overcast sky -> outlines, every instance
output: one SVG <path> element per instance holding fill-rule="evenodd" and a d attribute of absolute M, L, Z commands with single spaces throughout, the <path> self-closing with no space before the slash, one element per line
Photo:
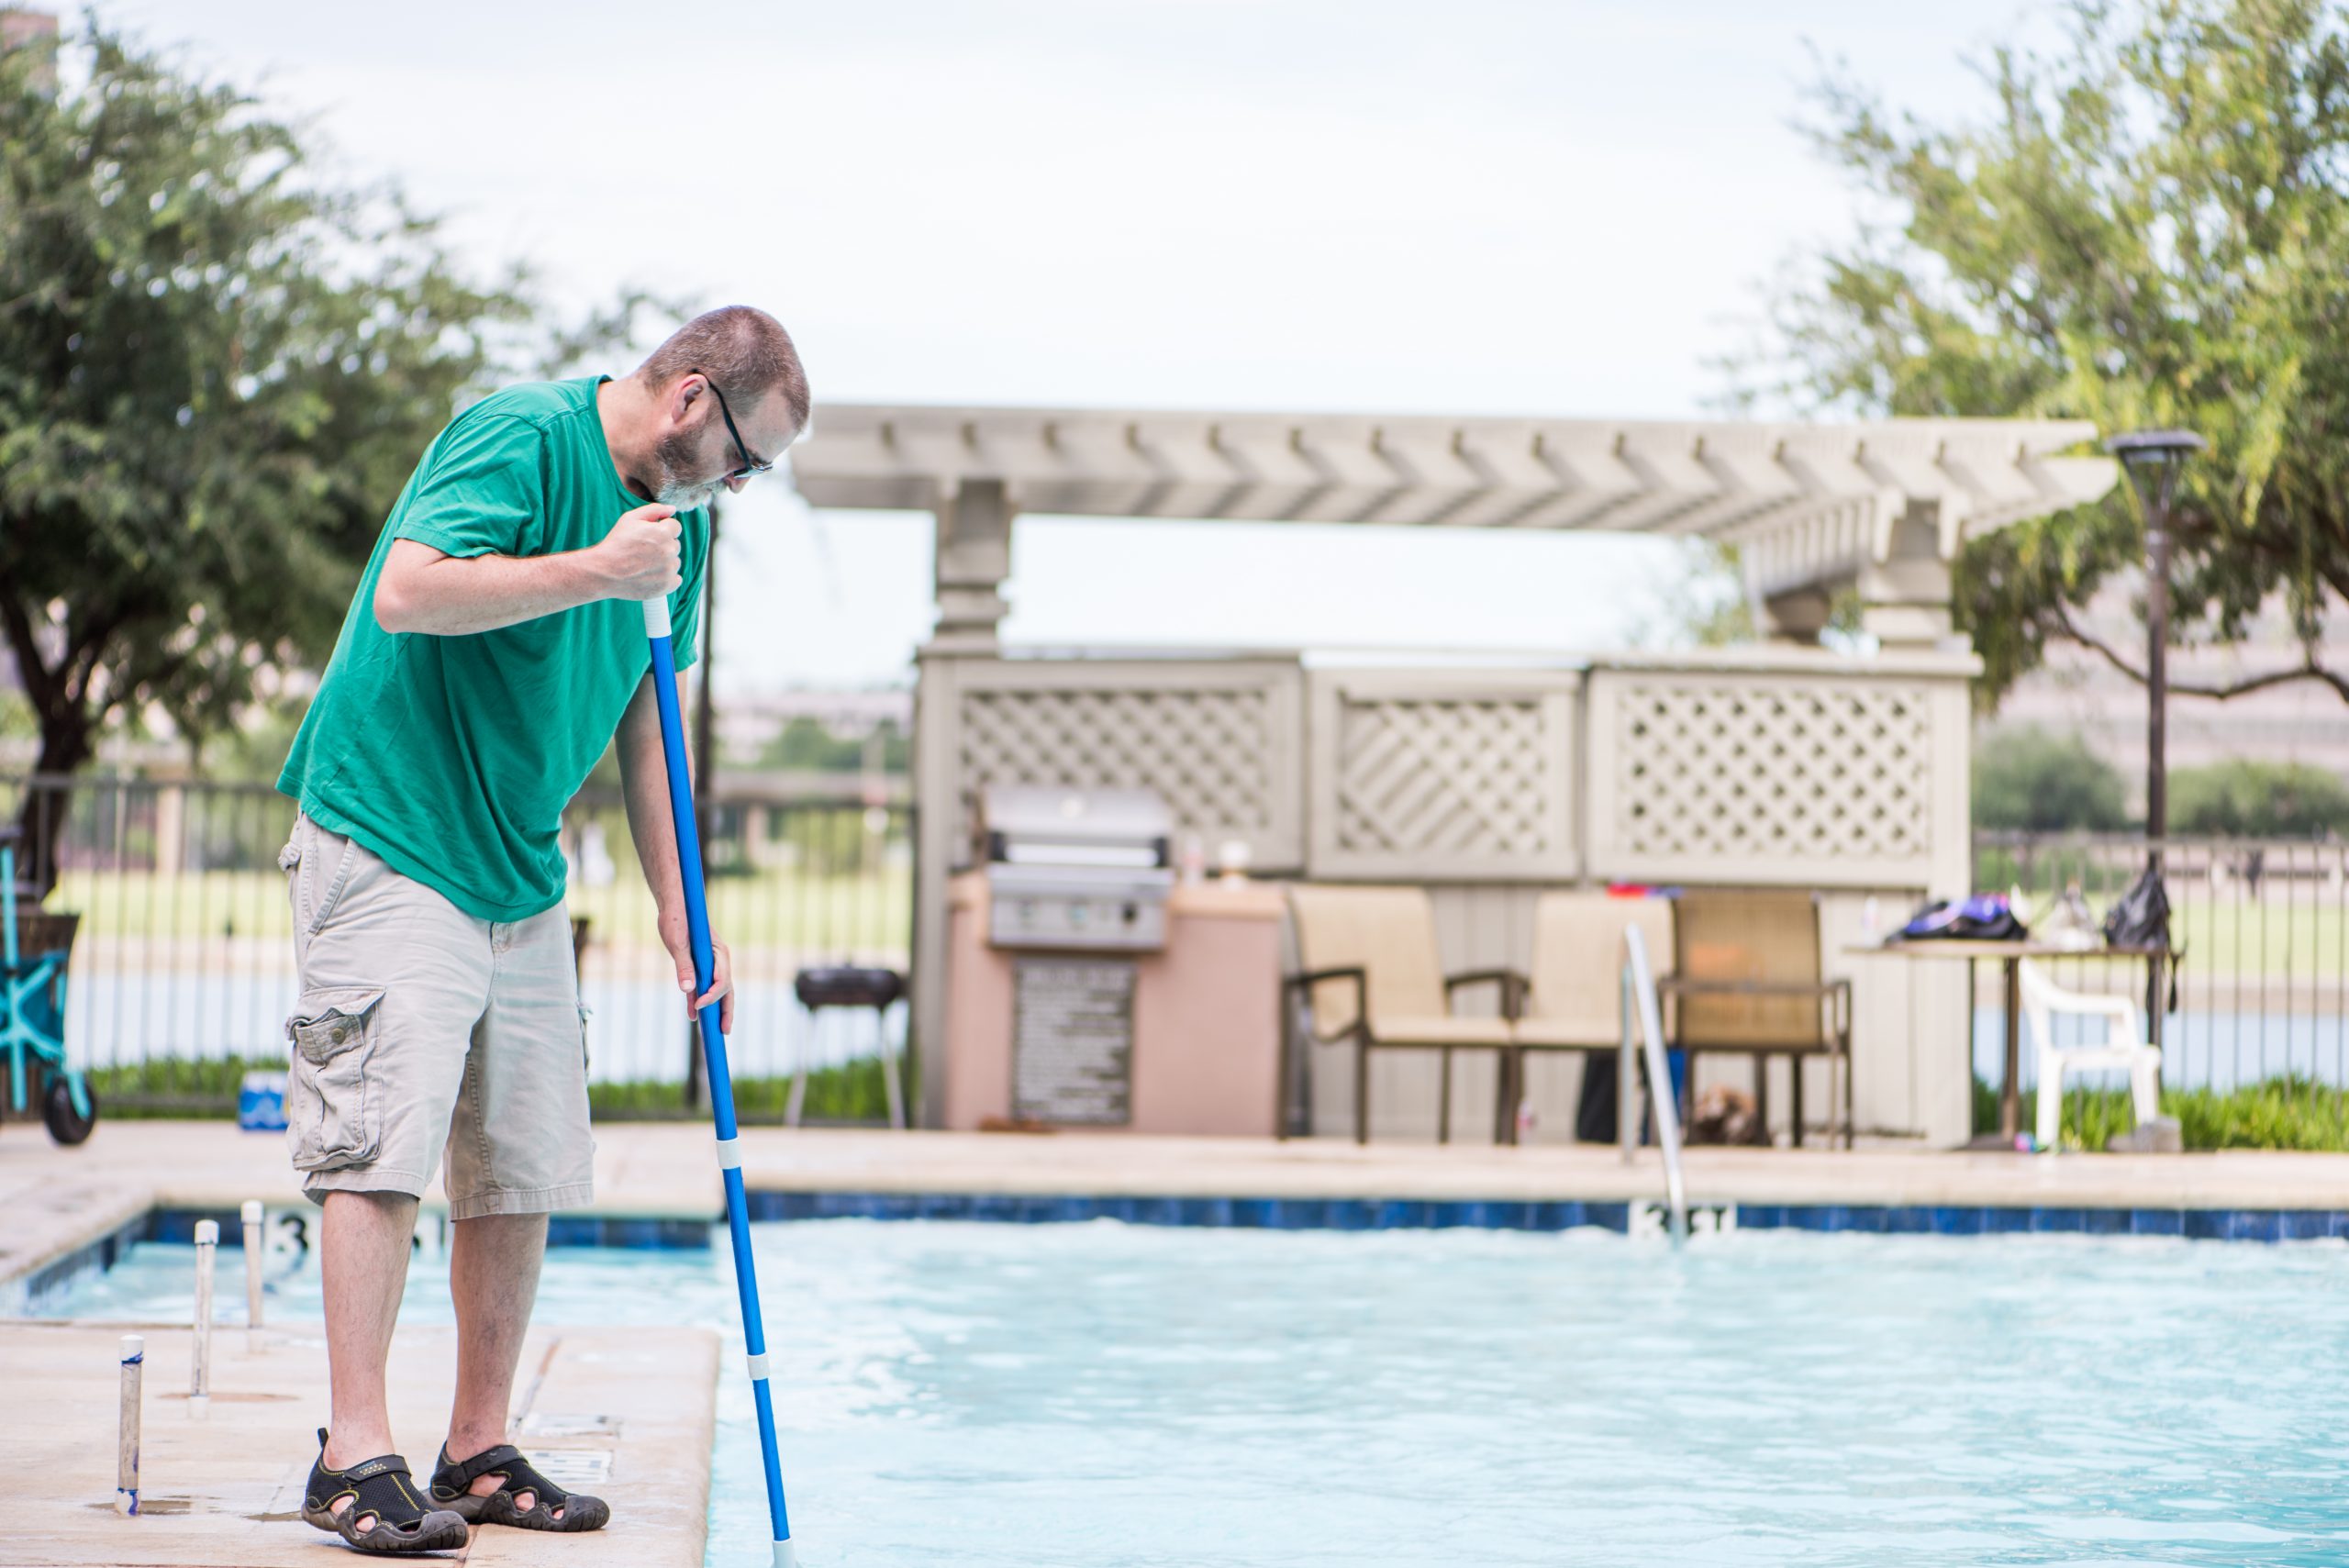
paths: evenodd
<path fill-rule="evenodd" d="M 1757 287 L 1790 256 L 1851 230 L 1854 203 L 1793 128 L 1816 53 L 1842 59 L 1898 106 L 1941 117 L 1984 102 L 1963 63 L 2045 9 L 2000 0 L 1888 6 L 1881 0 L 1453 0 L 1442 6 L 1375 0 L 1037 0 L 889 5 L 570 0 L 560 6 L 429 0 L 353 7 L 298 0 L 121 0 L 104 15 L 310 117 L 351 177 L 395 177 L 483 267 L 528 257 L 557 299 L 580 306 L 635 281 L 706 304 L 752 302 L 786 321 L 823 398 L 1221 408 L 1668 417 L 1701 413 L 1722 384 L 1704 361 L 1739 341 L 1757 311 Z M 1034 519 L 1019 525 L 1008 636 L 1023 640 L 1573 650 L 1665 638 L 1679 566 L 1659 544 L 1599 539 Z M 927 517 L 810 513 L 766 480 L 729 511 L 720 689 L 898 681 L 930 619 Z"/>

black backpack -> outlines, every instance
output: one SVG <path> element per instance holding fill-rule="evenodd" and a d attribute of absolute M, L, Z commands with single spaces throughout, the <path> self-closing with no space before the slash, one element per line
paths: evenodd
<path fill-rule="evenodd" d="M 2168 988 L 2166 1010 L 2174 1013 L 2177 1009 L 2178 976 L 2184 951 L 2173 946 L 2170 929 L 2170 906 L 2159 867 L 2149 864 L 2109 910 L 2102 927 L 2106 941 L 2112 946 L 2141 946 L 2159 949 L 2168 959 Z"/>
<path fill-rule="evenodd" d="M 2149 864 L 2109 911 L 2101 928 L 2107 943 L 2115 946 L 2153 946 L 2167 951 L 2171 945 L 2169 903 L 2159 870 Z"/>

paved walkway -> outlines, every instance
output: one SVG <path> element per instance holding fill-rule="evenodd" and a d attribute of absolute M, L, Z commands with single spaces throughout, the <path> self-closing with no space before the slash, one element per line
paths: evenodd
<path fill-rule="evenodd" d="M 215 1330 L 213 1396 L 204 1418 L 191 1418 L 187 1396 L 192 1335 L 186 1328 L 128 1326 L 146 1335 L 140 1518 L 116 1510 L 118 1341 L 125 1326 L 0 1323 L 0 1387 L 8 1395 L 0 1433 L 0 1471 L 13 1479 L 0 1493 L 0 1563 L 153 1568 L 320 1568 L 359 1561 L 339 1540 L 301 1523 L 298 1511 L 324 1402 L 325 1348 L 316 1330 L 266 1331 L 252 1349 L 242 1328 Z M 704 1556 L 718 1340 L 704 1329 L 535 1330 L 525 1346 L 517 1434 L 552 1481 L 615 1499 L 612 1525 L 586 1536 L 559 1536 L 500 1528 L 475 1529 L 468 1550 L 429 1559 L 494 1568 L 700 1568 Z M 401 1329 L 394 1353 L 419 1375 L 393 1381 L 393 1427 L 423 1482 L 445 1429 L 454 1362 L 453 1329 Z"/>

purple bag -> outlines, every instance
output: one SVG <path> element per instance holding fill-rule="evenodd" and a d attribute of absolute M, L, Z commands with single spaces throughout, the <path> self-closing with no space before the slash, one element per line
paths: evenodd
<path fill-rule="evenodd" d="M 1936 901 L 1922 906 L 1898 935 L 1904 940 L 1955 939 L 1991 940 L 2022 940 L 2030 935 L 2027 928 L 2012 912 L 2008 895 L 2000 894 L 1978 894 L 1965 899 Z"/>

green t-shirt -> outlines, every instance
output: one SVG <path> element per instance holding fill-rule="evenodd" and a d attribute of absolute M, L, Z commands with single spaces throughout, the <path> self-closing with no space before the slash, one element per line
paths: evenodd
<path fill-rule="evenodd" d="M 607 600 L 467 637 L 386 633 L 373 614 L 376 584 L 393 539 L 416 539 L 454 557 L 532 557 L 584 550 L 605 538 L 620 516 L 645 504 L 623 486 L 606 442 L 596 403 L 599 377 L 509 387 L 468 407 L 434 439 L 398 500 L 369 562 L 323 679 L 277 784 L 318 824 L 354 840 L 479 919 L 518 921 L 560 902 L 567 877 L 558 841 L 562 813 L 605 750 L 650 664 L 641 610 L 635 601 Z M 706 511 L 682 513 L 682 586 L 671 597 L 677 664 L 692 663 L 709 534 Z"/>

